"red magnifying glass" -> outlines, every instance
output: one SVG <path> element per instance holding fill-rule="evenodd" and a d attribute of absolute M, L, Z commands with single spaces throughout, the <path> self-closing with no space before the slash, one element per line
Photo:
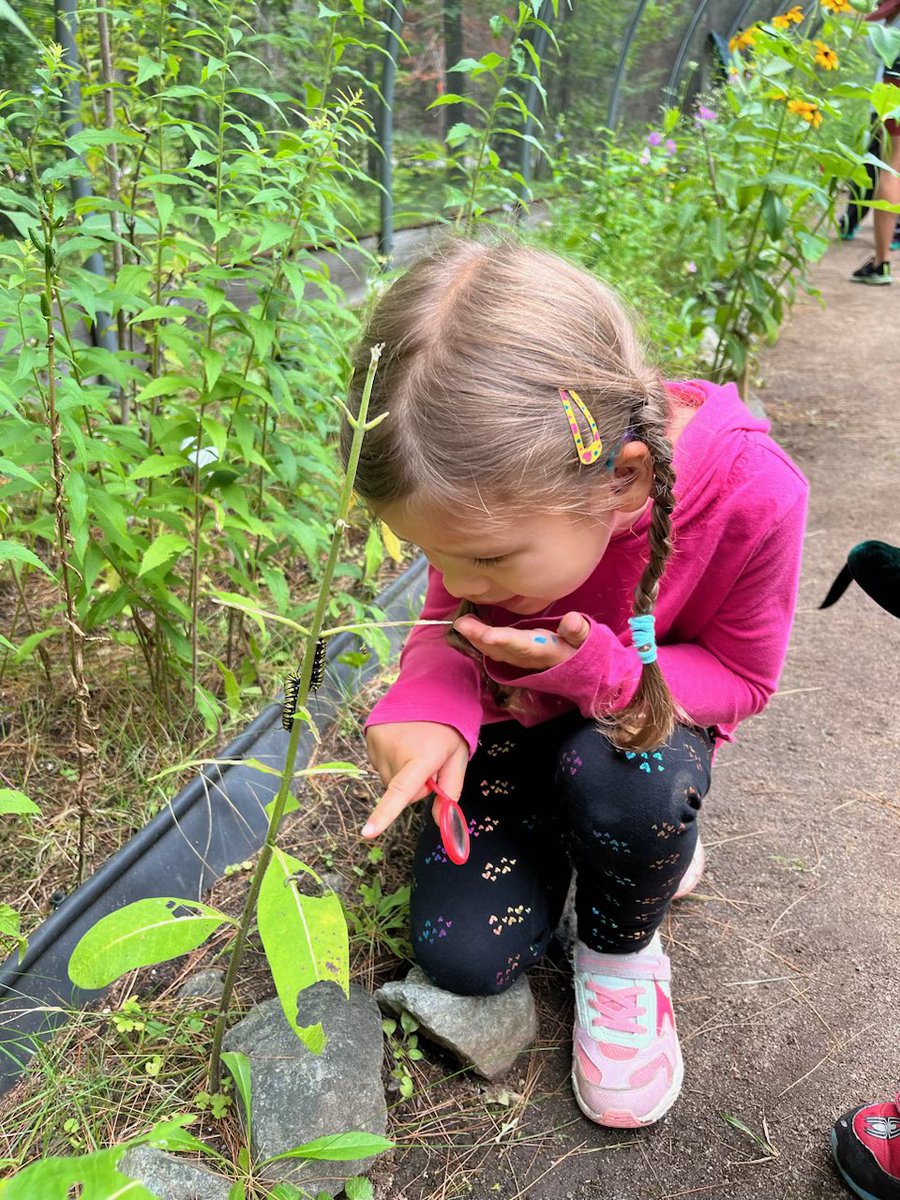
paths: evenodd
<path fill-rule="evenodd" d="M 428 778 L 425 785 L 436 795 L 438 806 L 438 823 L 443 846 L 450 860 L 457 865 L 463 865 L 469 857 L 470 847 L 469 831 L 462 811 L 458 803 L 449 796 L 437 783 L 433 778 Z"/>

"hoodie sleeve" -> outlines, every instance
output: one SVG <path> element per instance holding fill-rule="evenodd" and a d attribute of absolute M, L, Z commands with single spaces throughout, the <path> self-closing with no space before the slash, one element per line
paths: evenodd
<path fill-rule="evenodd" d="M 446 724 L 456 729 L 469 745 L 471 756 L 477 746 L 482 717 L 482 680 L 479 664 L 453 648 L 446 641 L 447 626 L 424 626 L 412 629 L 401 654 L 398 678 L 372 710 L 364 727 L 397 722 L 425 721 Z M 446 620 L 452 617 L 460 602 L 447 592 L 440 573 L 429 565 L 427 592 L 420 620 Z"/>
<path fill-rule="evenodd" d="M 804 490 L 778 524 L 760 538 L 721 606 L 694 642 L 659 645 L 658 662 L 674 699 L 692 722 L 703 727 L 714 727 L 725 737 L 740 721 L 762 710 L 775 690 L 785 658 L 797 595 L 807 496 Z M 588 619 L 592 628 L 586 641 L 568 661 L 545 671 L 522 674 L 508 664 L 486 661 L 486 672 L 499 683 L 564 697 L 575 704 L 584 716 L 606 715 L 625 707 L 635 693 L 642 667 L 632 646 L 626 644 L 607 626 Z"/>

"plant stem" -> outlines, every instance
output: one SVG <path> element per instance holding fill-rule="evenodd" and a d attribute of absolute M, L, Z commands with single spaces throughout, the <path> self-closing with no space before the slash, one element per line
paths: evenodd
<path fill-rule="evenodd" d="M 53 244 L 54 226 L 52 192 L 41 218 L 44 241 L 44 283 L 42 305 L 47 331 L 48 375 L 46 405 L 51 447 L 51 467 L 54 485 L 54 501 L 55 523 L 66 614 L 66 630 L 69 649 L 70 670 L 75 692 L 75 748 L 77 759 L 77 777 L 75 799 L 78 812 L 78 853 L 77 882 L 81 883 L 84 875 L 86 834 L 88 815 L 85 802 L 85 776 L 88 757 L 96 752 L 91 740 L 94 732 L 89 715 L 89 691 L 84 672 L 83 653 L 83 632 L 77 623 L 71 567 L 68 556 L 74 544 L 69 528 L 64 481 L 64 468 L 60 444 L 60 422 L 56 402 L 56 365 L 53 314 L 55 254 Z"/>
<path fill-rule="evenodd" d="M 263 880 L 272 856 L 290 792 L 303 721 L 299 714 L 303 712 L 308 698 L 315 649 L 330 598 L 330 588 L 348 521 L 356 472 L 365 433 L 385 418 L 381 416 L 368 424 L 366 420 L 370 396 L 378 363 L 383 347 L 378 345 L 373 348 L 358 415 L 352 419 L 353 437 L 330 548 L 319 589 L 317 601 L 305 645 L 297 697 L 297 716 L 293 722 L 281 784 L 271 807 L 266 838 L 252 878 L 232 947 L 215 1025 L 209 1075 L 211 1093 L 221 1090 L 221 1053 L 226 1021 L 239 965 Z"/>
<path fill-rule="evenodd" d="M 529 10 L 520 4 L 519 15 L 504 63 L 504 68 L 487 114 L 487 119 L 481 140 L 476 164 L 471 177 L 469 191 L 461 224 L 466 235 L 471 234 L 474 223 L 474 209 L 478 187 L 485 157 L 488 151 L 496 117 L 498 102 L 504 91 L 511 71 L 513 51 L 518 43 Z"/>
<path fill-rule="evenodd" d="M 97 0 L 97 17 L 103 81 L 105 128 L 112 131 L 115 126 L 115 117 L 113 93 L 113 69 L 106 6 L 106 0 Z M 120 233 L 119 213 L 117 207 L 119 200 L 119 183 L 120 179 L 117 144 L 111 141 L 106 148 L 110 209 L 110 227 L 114 236 L 112 244 L 113 271 L 117 278 L 123 263 L 122 245 L 119 239 Z M 117 316 L 117 343 L 119 351 L 124 351 L 126 344 L 127 332 L 124 312 L 120 304 Z M 127 424 L 129 417 L 129 397 L 126 388 L 119 388 L 121 423 Z"/>

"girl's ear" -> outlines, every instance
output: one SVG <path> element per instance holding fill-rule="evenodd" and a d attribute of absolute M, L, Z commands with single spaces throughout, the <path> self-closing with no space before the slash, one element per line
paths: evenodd
<path fill-rule="evenodd" d="M 653 482 L 653 462 L 647 445 L 640 441 L 628 441 L 618 452 L 613 466 L 615 503 L 615 511 L 630 513 L 637 511 L 645 505 L 650 496 Z"/>

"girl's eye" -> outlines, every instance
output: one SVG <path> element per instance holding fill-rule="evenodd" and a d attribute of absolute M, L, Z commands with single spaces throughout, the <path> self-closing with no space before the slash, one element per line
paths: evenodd
<path fill-rule="evenodd" d="M 508 556 L 504 555 L 498 557 L 488 558 L 473 558 L 472 563 L 478 566 L 491 566 L 499 564 Z"/>

